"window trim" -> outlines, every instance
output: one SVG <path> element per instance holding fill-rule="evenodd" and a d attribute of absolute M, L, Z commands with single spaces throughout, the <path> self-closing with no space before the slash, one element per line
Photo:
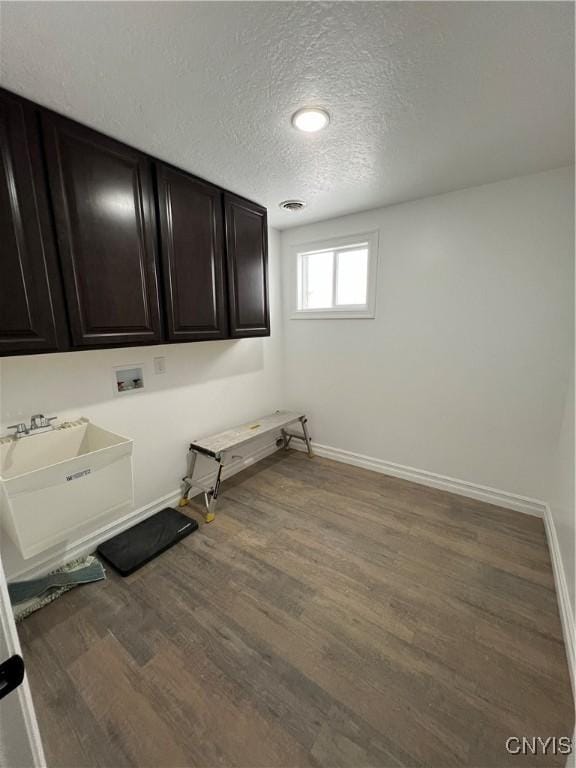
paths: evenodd
<path fill-rule="evenodd" d="M 378 257 L 379 230 L 366 232 L 292 245 L 290 249 L 292 277 L 290 288 L 290 319 L 373 319 L 375 315 Z M 364 243 L 368 244 L 367 302 L 361 305 L 343 305 L 322 309 L 298 309 L 300 294 L 302 287 L 302 282 L 300 278 L 301 262 L 301 257 L 309 253 L 350 248 Z M 338 255 L 334 256 L 335 267 L 333 271 L 333 298 L 335 297 L 337 273 L 336 263 Z"/>

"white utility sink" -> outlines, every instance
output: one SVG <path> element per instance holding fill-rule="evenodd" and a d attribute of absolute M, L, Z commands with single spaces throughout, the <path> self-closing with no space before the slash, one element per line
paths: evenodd
<path fill-rule="evenodd" d="M 132 508 L 133 502 L 132 440 L 95 426 L 85 418 L 62 424 L 51 431 L 22 438 L 6 437 L 0 439 L 0 506 L 2 525 L 25 558 L 31 557 L 61 542 L 73 539 L 76 532 L 91 522 L 115 512 L 121 514 Z"/>

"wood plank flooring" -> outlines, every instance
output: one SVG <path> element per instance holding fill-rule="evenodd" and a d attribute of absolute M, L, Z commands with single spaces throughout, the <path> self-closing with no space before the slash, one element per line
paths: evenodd
<path fill-rule="evenodd" d="M 224 483 L 216 521 L 200 530 L 129 578 L 121 579 L 108 569 L 108 581 L 75 589 L 22 622 L 20 635 L 49 766 L 228 766 L 240 768 L 450 766 L 564 765 L 564 756 L 513 757 L 504 751 L 508 736 L 571 735 L 574 727 L 573 704 L 548 552 L 541 520 L 367 471 L 295 452 L 279 452 Z"/>

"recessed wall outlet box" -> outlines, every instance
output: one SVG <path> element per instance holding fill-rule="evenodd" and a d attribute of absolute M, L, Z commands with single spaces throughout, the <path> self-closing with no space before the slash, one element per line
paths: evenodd
<path fill-rule="evenodd" d="M 114 390 L 116 394 L 123 394 L 133 392 L 137 392 L 143 390 L 145 386 L 144 375 L 144 364 L 134 364 L 132 365 L 118 366 L 114 368 Z"/>
<path fill-rule="evenodd" d="M 163 356 L 159 357 L 154 357 L 154 370 L 155 374 L 162 374 L 166 372 L 166 358 Z"/>

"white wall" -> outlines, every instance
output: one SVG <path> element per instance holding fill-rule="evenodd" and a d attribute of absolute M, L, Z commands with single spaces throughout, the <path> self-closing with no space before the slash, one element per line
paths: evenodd
<path fill-rule="evenodd" d="M 548 499 L 550 458 L 556 449 L 567 382 L 572 335 L 573 267 L 573 170 L 565 168 L 354 215 L 282 232 L 285 308 L 289 307 L 291 289 L 289 257 L 291 245 L 378 229 L 380 236 L 376 318 L 372 320 L 285 320 L 287 405 L 302 407 L 309 413 L 313 438 L 318 443 L 538 499 Z"/>
<path fill-rule="evenodd" d="M 576 599 L 575 540 L 576 535 L 575 526 L 575 455 L 574 438 L 575 416 L 574 401 L 575 397 L 574 384 L 574 373 L 573 370 L 565 400 L 564 415 L 556 450 L 553 455 L 553 459 L 548 499 L 557 537 L 573 619 L 576 615 L 575 603 Z"/>
<path fill-rule="evenodd" d="M 135 487 L 135 507 L 139 508 L 175 491 L 185 471 L 187 447 L 191 440 L 282 407 L 284 402 L 282 368 L 282 319 L 280 307 L 279 234 L 272 228 L 269 239 L 271 326 L 271 337 L 234 340 L 7 358 L 0 362 L 0 418 L 3 434 L 6 425 L 28 420 L 32 413 L 40 412 L 65 419 L 76 416 L 86 416 L 99 425 L 134 439 Z M 113 366 L 126 363 L 145 363 L 145 391 L 115 396 L 113 390 Z M 153 373 L 153 358 L 157 356 L 166 356 L 167 373 L 158 375 Z M 5 556 L 5 569 L 12 573 L 22 568 L 10 551 Z"/>

